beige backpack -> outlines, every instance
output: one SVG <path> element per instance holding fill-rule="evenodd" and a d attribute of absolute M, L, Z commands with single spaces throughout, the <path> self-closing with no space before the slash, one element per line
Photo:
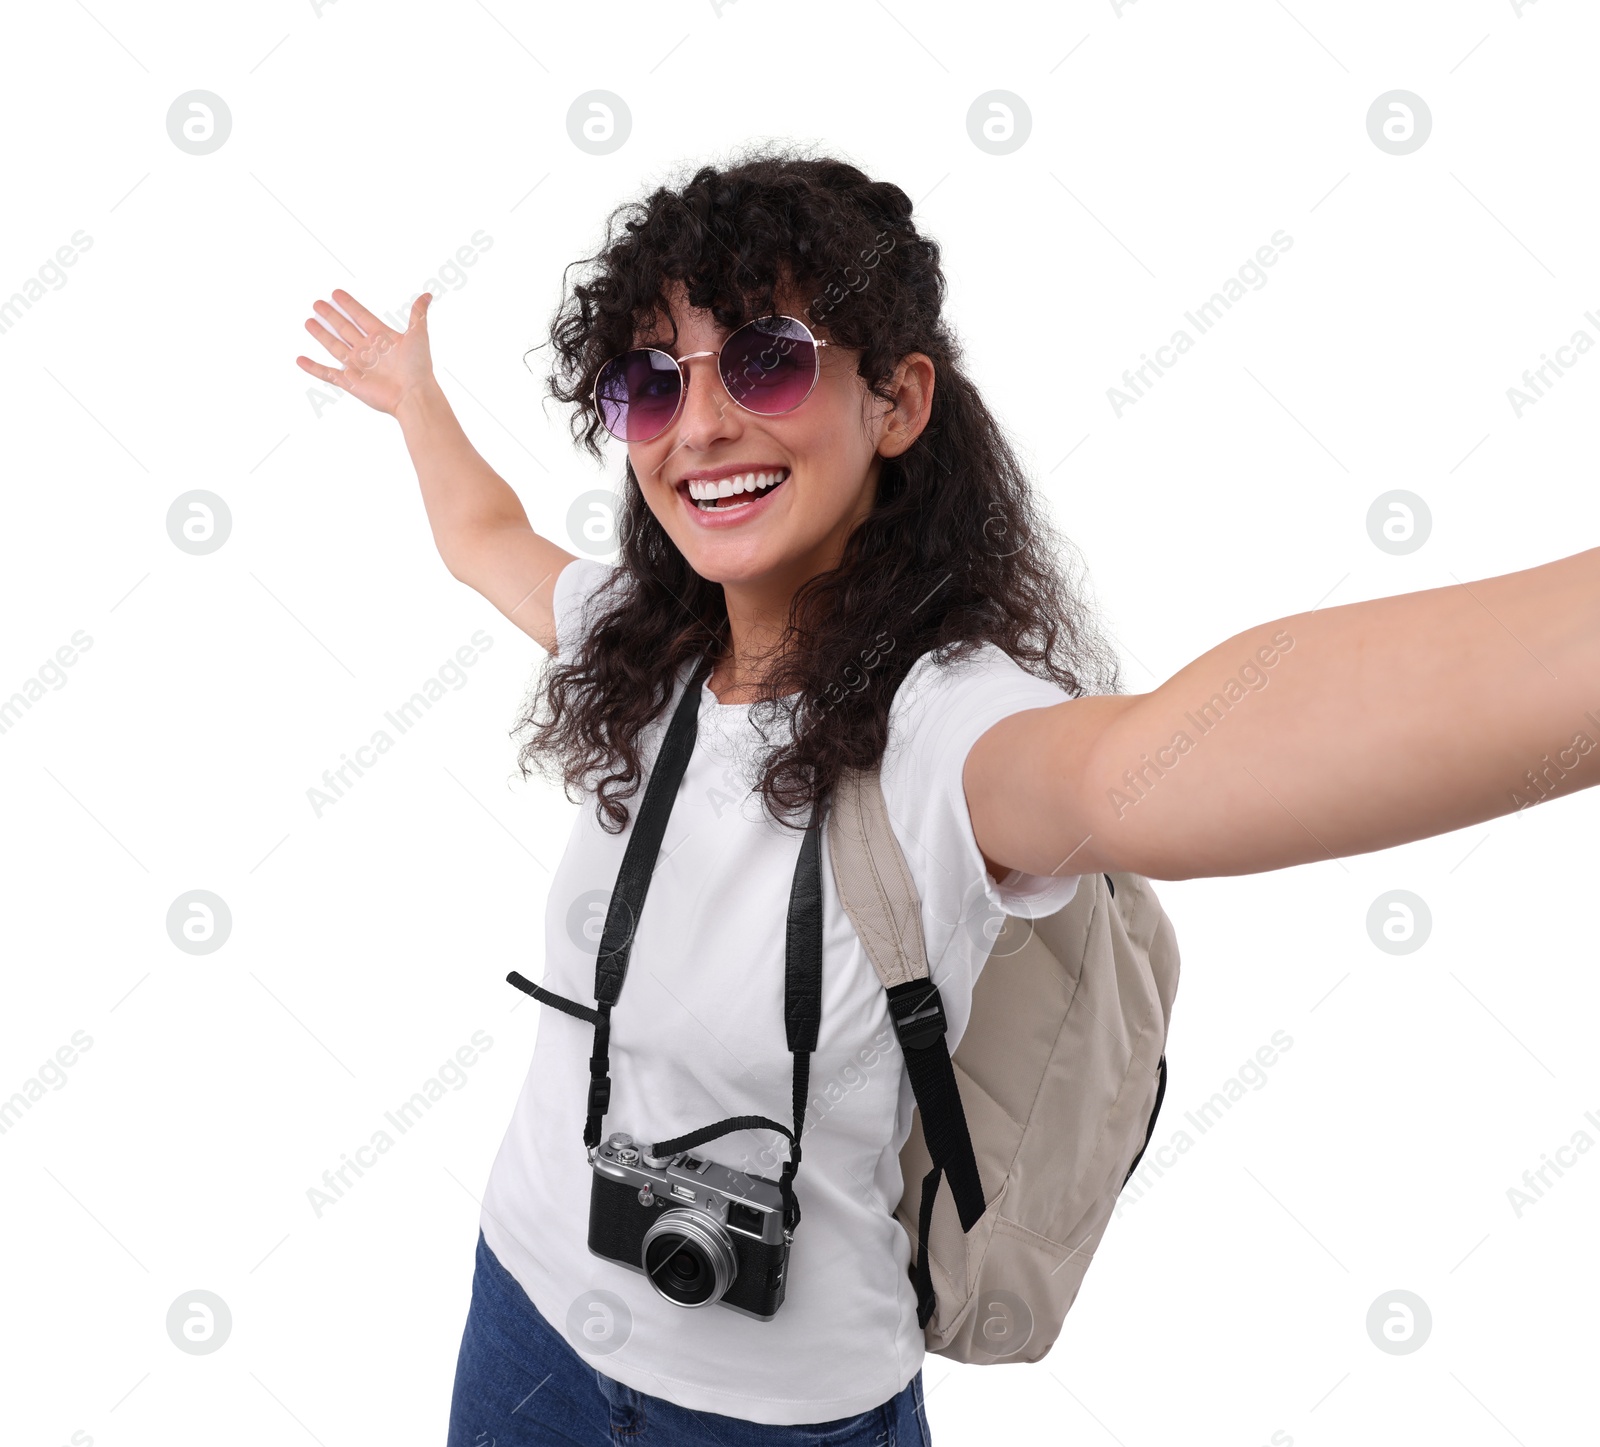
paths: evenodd
<path fill-rule="evenodd" d="M 945 1048 L 943 1007 L 928 974 L 919 899 L 890 822 L 875 771 L 846 773 L 833 791 L 829 835 L 833 874 L 842 902 L 885 988 L 917 1103 L 912 1130 L 900 1154 L 906 1188 L 895 1213 L 914 1245 L 913 1276 L 928 1350 L 962 1362 L 1038 1361 L 1054 1343 L 1120 1194 L 1150 1139 L 1166 1088 L 1165 1043 L 1180 965 L 1174 933 L 1147 880 L 1134 874 L 1088 875 L 1060 913 L 1033 920 L 1006 915 L 974 989 L 969 1022 L 952 1059 Z"/>

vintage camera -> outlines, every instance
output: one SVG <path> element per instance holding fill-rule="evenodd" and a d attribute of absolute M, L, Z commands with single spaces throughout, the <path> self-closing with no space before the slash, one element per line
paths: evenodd
<path fill-rule="evenodd" d="M 742 1173 L 683 1151 L 670 1157 L 662 1167 L 648 1166 L 632 1136 L 616 1131 L 588 1155 L 593 1168 L 588 1243 L 593 1253 L 645 1274 L 658 1294 L 679 1306 L 698 1307 L 717 1302 L 756 1319 L 771 1320 L 784 1299 L 791 1234 L 784 1226 L 782 1196 L 775 1181 Z"/>

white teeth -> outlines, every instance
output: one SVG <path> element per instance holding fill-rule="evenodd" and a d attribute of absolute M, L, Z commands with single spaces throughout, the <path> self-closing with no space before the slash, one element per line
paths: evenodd
<path fill-rule="evenodd" d="M 777 483 L 788 476 L 786 468 L 775 471 L 743 474 L 713 481 L 689 480 L 687 489 L 692 501 L 701 502 L 732 497 L 742 493 L 756 493 Z"/>

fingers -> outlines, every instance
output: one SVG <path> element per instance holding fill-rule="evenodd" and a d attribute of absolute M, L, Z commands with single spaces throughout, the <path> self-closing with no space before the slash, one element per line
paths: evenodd
<path fill-rule="evenodd" d="M 301 368 L 323 381 L 339 387 L 348 390 L 345 375 L 342 371 L 323 365 L 303 356 L 297 356 L 296 361 Z"/>
<path fill-rule="evenodd" d="M 346 344 L 313 319 L 308 319 L 305 324 L 306 328 L 328 351 L 333 357 L 341 362 L 347 362 L 352 354 L 353 347 Z M 358 334 L 354 339 L 354 343 L 358 344 L 365 339 Z"/>
<path fill-rule="evenodd" d="M 386 353 L 394 349 L 399 335 L 343 289 L 335 289 L 332 294 L 339 308 L 319 299 L 311 304 L 318 315 L 332 324 L 333 332 L 316 319 L 306 319 L 306 329 L 344 368 L 332 368 L 302 356 L 295 359 L 300 367 L 324 381 L 348 390 L 354 377 L 362 376 Z M 418 325 L 432 299 L 430 294 L 425 293 L 413 303 L 410 326 Z"/>
<path fill-rule="evenodd" d="M 413 304 L 408 324 L 409 327 L 415 327 L 420 324 L 425 325 L 425 314 L 433 299 L 431 293 L 424 292 L 416 298 Z"/>
<path fill-rule="evenodd" d="M 336 288 L 331 294 L 342 310 L 350 316 L 367 335 L 375 335 L 385 330 L 385 324 L 345 290 Z"/>
<path fill-rule="evenodd" d="M 314 309 L 319 315 L 332 324 L 333 328 L 346 343 L 353 347 L 360 345 L 366 335 L 356 324 L 328 302 L 319 299 L 312 304 Z"/>

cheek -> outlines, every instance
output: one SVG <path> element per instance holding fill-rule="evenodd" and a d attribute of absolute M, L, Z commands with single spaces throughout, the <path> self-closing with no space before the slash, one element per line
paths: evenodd
<path fill-rule="evenodd" d="M 653 491 L 662 491 L 660 480 L 671 455 L 670 448 L 657 444 L 635 444 L 628 447 L 629 462 L 636 480 L 647 496 Z"/>
<path fill-rule="evenodd" d="M 629 461 L 646 505 L 663 525 L 669 525 L 674 520 L 678 505 L 675 490 L 662 480 L 672 469 L 672 449 L 668 447 L 647 447 L 641 448 L 629 447 Z"/>
<path fill-rule="evenodd" d="M 854 388 L 826 388 L 822 383 L 794 415 L 797 431 L 793 444 L 797 454 L 803 446 L 807 455 L 826 462 L 831 473 L 845 467 L 851 474 L 864 472 L 872 454 L 872 446 L 863 420 L 861 399 Z M 855 477 L 841 480 L 853 482 Z"/>

